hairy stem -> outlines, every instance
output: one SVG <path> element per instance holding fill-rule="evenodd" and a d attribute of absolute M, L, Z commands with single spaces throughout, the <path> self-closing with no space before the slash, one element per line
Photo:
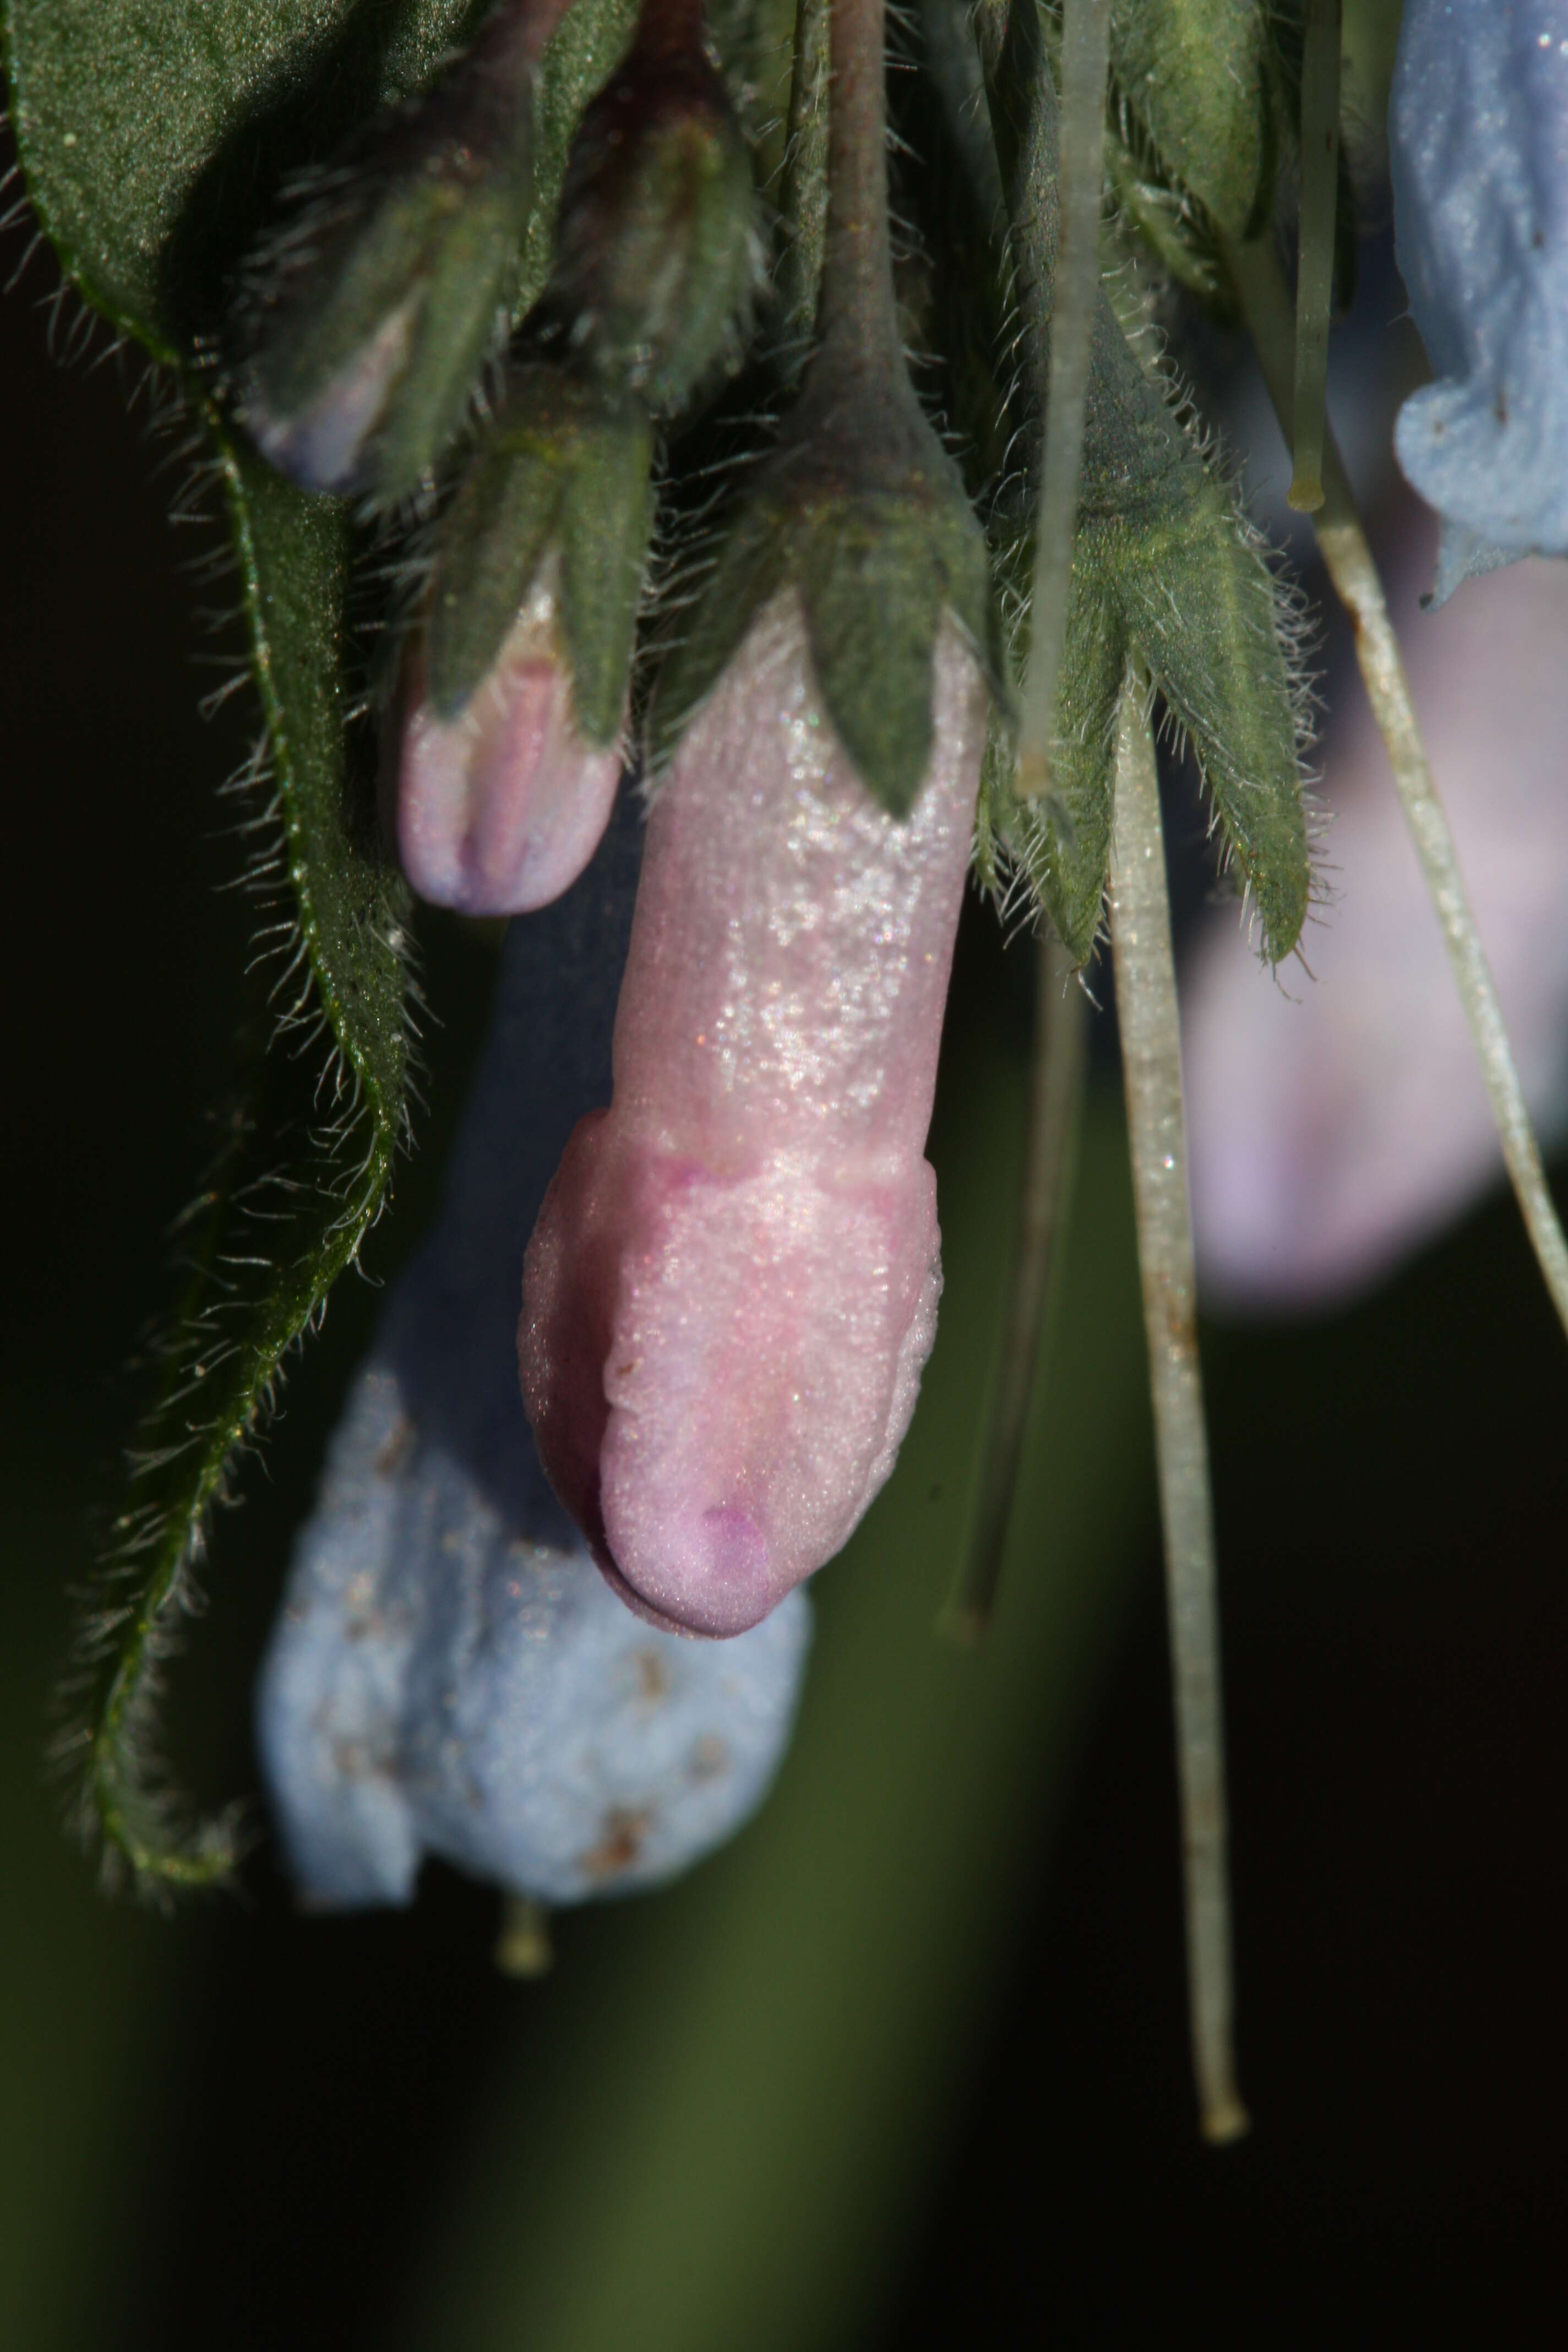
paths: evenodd
<path fill-rule="evenodd" d="M 1563 1327 L 1568 1331 L 1568 1245 L 1553 1203 L 1489 969 L 1467 898 L 1452 835 L 1423 745 L 1381 582 L 1362 527 L 1351 486 L 1331 433 L 1325 430 L 1323 455 L 1324 504 L 1317 519 L 1318 540 L 1331 579 L 1353 624 L 1360 670 L 1386 750 L 1480 1064 L 1506 1164 L 1538 1264 Z M 1292 323 L 1287 290 L 1270 245 L 1265 241 L 1226 249 L 1226 259 L 1281 425 L 1289 431 L 1292 382 Z"/>
<path fill-rule="evenodd" d="M 993 1612 L 1011 1520 L 1028 1409 L 1037 1371 L 1058 1255 L 1056 1244 L 1067 1219 L 1085 1069 L 1085 1026 L 1082 994 L 1071 958 L 1052 929 L 1045 927 L 1037 947 L 1036 1011 L 1027 1132 L 1009 1302 L 996 1388 L 987 1431 L 974 1535 L 942 1620 L 943 1629 L 959 1640 L 974 1641 L 987 1630 Z"/>
<path fill-rule="evenodd" d="M 830 0 L 831 94 L 827 146 L 827 208 L 818 318 L 824 350 L 836 367 L 872 373 L 900 362 L 889 238 L 886 168 L 884 0 Z"/>
<path fill-rule="evenodd" d="M 1130 667 L 1119 714 L 1115 836 L 1110 908 L 1165 1555 L 1183 1829 L 1191 2029 L 1203 2131 L 1212 2142 L 1230 2141 L 1248 2127 L 1235 2080 L 1223 1718 L 1213 1517 L 1195 1317 L 1195 1279 L 1187 1186 L 1178 1019 L 1157 775 L 1143 679 Z"/>
<path fill-rule="evenodd" d="M 829 47 L 827 0 L 798 0 L 788 119 L 784 176 L 780 206 L 781 240 L 776 275 L 779 317 L 777 336 L 782 363 L 788 377 L 797 376 L 808 357 L 816 329 L 826 224 Z"/>
<path fill-rule="evenodd" d="M 1324 503 L 1321 473 L 1324 437 L 1328 337 L 1332 280 L 1339 157 L 1339 124 L 1342 0 L 1309 0 L 1304 45 L 1300 119 L 1301 181 L 1300 208 L 1294 394 L 1292 412 L 1293 476 L 1287 500 L 1293 509 L 1313 513 Z"/>
<path fill-rule="evenodd" d="M 1063 14 L 1059 242 L 1056 260 L 1048 398 L 1036 541 L 1028 673 L 1024 687 L 1015 789 L 1024 798 L 1039 798 L 1050 790 L 1050 740 L 1064 635 L 1076 519 L 1093 324 L 1100 289 L 1099 227 L 1110 17 L 1110 0 L 1065 0 Z"/>

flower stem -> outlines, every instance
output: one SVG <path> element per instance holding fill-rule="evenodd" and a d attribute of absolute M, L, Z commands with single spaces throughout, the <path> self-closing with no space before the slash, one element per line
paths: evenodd
<path fill-rule="evenodd" d="M 1568 1331 L 1568 1244 L 1556 1212 L 1506 1032 L 1493 979 L 1468 907 L 1452 836 L 1423 745 L 1380 580 L 1332 434 L 1325 429 L 1323 454 L 1324 502 L 1315 526 L 1325 565 L 1354 626 L 1359 667 L 1391 765 L 1474 1043 L 1509 1173 L 1541 1272 L 1564 1328 Z M 1280 422 L 1288 427 L 1292 381 L 1292 325 L 1288 295 L 1269 243 L 1226 247 L 1226 263 Z"/>
<path fill-rule="evenodd" d="M 786 376 L 797 376 L 808 355 L 815 334 L 823 263 L 827 203 L 826 157 L 828 121 L 828 0 L 798 0 L 783 188 L 780 207 L 782 235 L 776 275 L 779 310 L 778 348 Z"/>
<path fill-rule="evenodd" d="M 1057 1287 L 1058 1246 L 1069 1202 L 1085 1070 L 1085 1026 L 1082 994 L 1071 958 L 1048 927 L 1037 941 L 1035 1030 L 1027 1131 L 1009 1302 L 996 1389 L 987 1431 L 974 1536 L 942 1620 L 942 1630 L 960 1641 L 973 1642 L 987 1631 L 993 1612 L 1011 1518 L 1029 1403 L 1040 1363 L 1042 1338 Z"/>
<path fill-rule="evenodd" d="M 836 370 L 877 373 L 898 362 L 900 347 L 889 238 L 886 163 L 884 0 L 831 0 L 830 28 L 831 89 L 827 146 L 827 211 L 817 320 L 825 353 Z"/>
<path fill-rule="evenodd" d="M 1049 383 L 1036 541 L 1028 673 L 1024 687 L 1015 789 L 1023 799 L 1039 798 L 1050 790 L 1050 740 L 1064 636 L 1077 508 L 1094 310 L 1100 289 L 1099 231 L 1105 99 L 1109 54 L 1110 0 L 1063 0 L 1059 238 L 1055 270 Z"/>
<path fill-rule="evenodd" d="M 1115 835 L 1110 907 L 1165 1557 L 1183 1831 L 1191 2027 L 1203 2131 L 1215 2143 L 1235 2139 L 1249 2127 L 1235 2081 L 1223 1720 L 1213 1518 L 1195 1317 L 1195 1276 L 1187 1188 L 1179 1031 L 1157 774 L 1143 679 L 1130 667 L 1119 718 Z"/>
<path fill-rule="evenodd" d="M 1339 161 L 1339 123 L 1342 0 L 1309 0 L 1304 43 L 1300 121 L 1301 171 L 1293 408 L 1292 412 L 1293 476 L 1287 500 L 1293 509 L 1313 513 L 1324 503 L 1321 473 L 1324 436 L 1328 335 L 1332 280 Z"/>
<path fill-rule="evenodd" d="M 504 1898 L 502 1916 L 493 1957 L 495 1966 L 501 1974 L 520 1979 L 533 1979 L 547 1974 L 554 1964 L 548 1908 L 542 1903 L 527 1895 L 509 1895 Z"/>

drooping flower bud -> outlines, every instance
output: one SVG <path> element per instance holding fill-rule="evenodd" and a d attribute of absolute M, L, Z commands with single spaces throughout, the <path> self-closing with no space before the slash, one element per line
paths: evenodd
<path fill-rule="evenodd" d="M 805 1595 L 742 1643 L 718 1651 L 638 1625 L 605 1586 L 544 1484 L 517 1397 L 513 1333 L 526 1225 L 575 1118 L 608 1092 L 610 1012 L 628 923 L 641 822 L 630 803 L 592 870 L 555 908 L 508 930 L 491 1037 L 457 1145 L 438 1230 L 395 1287 L 331 1447 L 318 1507 L 301 1533 L 258 1692 L 258 1732 L 267 1780 L 292 1872 L 308 1897 L 333 1906 L 408 1902 L 422 1855 L 434 1853 L 520 1894 L 559 1904 L 632 1891 L 673 1875 L 734 1832 L 765 1795 L 792 1730 L 811 1624 Z"/>
<path fill-rule="evenodd" d="M 739 357 L 739 327 L 759 269 L 752 166 L 742 131 L 721 79 L 704 52 L 702 0 L 646 0 L 630 55 L 584 115 L 569 160 L 559 216 L 553 295 L 568 320 L 574 347 L 607 382 L 637 391 L 657 414 L 680 409 L 726 356 Z"/>
<path fill-rule="evenodd" d="M 1468 8 L 1407 0 L 1389 111 L 1397 259 L 1436 381 L 1405 401 L 1395 426 L 1395 449 L 1405 477 L 1444 520 L 1434 601 L 1441 603 L 1463 579 L 1529 553 L 1568 554 L 1568 0 L 1501 0 Z"/>
<path fill-rule="evenodd" d="M 743 1632 L 840 1549 L 892 1467 L 932 1339 L 940 1279 L 933 1175 L 923 1157 L 949 968 L 970 848 L 988 699 L 979 667 L 950 618 L 936 631 L 928 769 L 902 821 L 876 804 L 824 709 L 797 596 L 788 587 L 770 600 L 683 740 L 651 814 L 628 968 L 616 1024 L 613 1105 L 578 1126 L 529 1244 L 519 1345 L 524 1397 L 550 1478 L 613 1580 L 641 1615 L 712 1636 Z"/>
<path fill-rule="evenodd" d="M 637 403 L 614 402 L 560 369 L 529 365 L 514 372 L 507 398 L 470 461 L 439 530 L 424 626 L 411 640 L 405 660 L 396 761 L 395 835 L 406 877 L 423 898 L 474 914 L 515 914 L 547 903 L 579 874 L 604 831 L 617 779 L 635 632 L 652 520 L 650 425 Z"/>
<path fill-rule="evenodd" d="M 328 169 L 297 184 L 291 214 L 251 264 L 242 315 L 237 414 L 269 461 L 306 489 L 370 495 L 388 504 L 416 490 L 458 425 L 504 319 L 533 190 L 535 68 L 568 0 L 502 0 L 471 50 L 428 95 L 380 118 Z"/>

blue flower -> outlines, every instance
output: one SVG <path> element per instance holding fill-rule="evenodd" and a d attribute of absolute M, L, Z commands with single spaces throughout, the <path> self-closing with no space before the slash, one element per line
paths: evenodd
<path fill-rule="evenodd" d="M 1390 109 L 1396 253 L 1436 380 L 1404 404 L 1394 440 L 1403 471 L 1444 521 L 1433 601 L 1441 603 L 1464 578 L 1531 553 L 1568 553 L 1568 0 L 1406 0 Z"/>
<path fill-rule="evenodd" d="M 598 1572 L 544 1481 L 521 1409 L 514 1342 L 525 1242 L 548 1180 L 577 1117 L 610 1095 L 609 1034 L 630 919 L 641 824 L 626 794 L 604 850 L 558 905 L 510 926 L 503 952 L 492 1034 L 453 1159 L 438 1229 L 395 1288 L 331 1445 L 317 1508 L 298 1539 L 284 1606 L 261 1673 L 258 1725 L 263 1764 L 289 1860 L 304 1895 L 326 1906 L 407 1903 L 424 1854 L 436 1854 L 510 1890 L 557 1904 L 646 1886 L 676 1874 L 736 1832 L 767 1793 L 792 1730 L 810 1633 L 810 1604 L 799 1591 L 748 1634 L 717 1644 L 655 1630 L 630 1614 Z"/>

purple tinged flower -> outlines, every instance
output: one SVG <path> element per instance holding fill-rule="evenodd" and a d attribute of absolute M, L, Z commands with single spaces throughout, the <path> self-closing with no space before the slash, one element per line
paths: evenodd
<path fill-rule="evenodd" d="M 575 722 L 571 677 L 560 647 L 556 567 L 552 563 L 536 579 L 489 671 L 456 715 L 443 719 L 429 694 L 425 654 L 417 639 L 409 646 L 397 760 L 395 828 L 399 857 L 409 882 L 422 898 L 473 915 L 518 915 L 544 906 L 570 886 L 592 857 L 607 821 L 622 764 L 619 744 L 605 748 L 585 741 Z"/>
<path fill-rule="evenodd" d="M 766 605 L 685 736 L 653 807 L 616 1039 L 614 1101 L 577 1127 L 528 1245 L 519 1348 L 523 1392 L 546 1471 L 613 1584 L 650 1622 L 713 1636 L 742 1633 L 840 1549 L 892 1468 L 933 1338 L 941 1276 L 933 1172 L 923 1157 L 952 946 L 969 856 L 988 700 L 980 670 L 950 616 L 942 620 L 932 669 L 932 749 L 923 785 L 902 822 L 874 802 L 822 713 L 796 593 L 787 589 Z"/>
<path fill-rule="evenodd" d="M 1568 0 L 1405 0 L 1390 115 L 1397 257 L 1436 381 L 1405 402 L 1395 432 L 1397 456 L 1407 478 L 1445 520 L 1434 598 L 1440 604 L 1462 579 L 1531 552 L 1568 554 Z"/>
<path fill-rule="evenodd" d="M 1254 1309 L 1331 1304 L 1375 1280 L 1480 1196 L 1502 1168 L 1491 1112 L 1380 738 L 1361 704 L 1327 737 L 1325 792 L 1335 815 L 1328 844 L 1338 898 L 1307 951 L 1314 979 L 1288 992 L 1258 986 L 1256 962 L 1233 921 L 1213 921 L 1184 974 L 1184 1047 L 1190 1115 L 1192 1185 L 1200 1277 L 1210 1299 Z M 1568 572 L 1529 562 L 1410 629 L 1402 642 L 1416 709 L 1459 848 L 1476 921 L 1491 964 L 1531 1111 L 1546 1138 L 1568 1131 L 1568 814 L 1561 747 L 1568 728 L 1568 683 L 1560 654 L 1568 633 Z M 1413 604 L 1414 565 L 1405 564 L 1405 604 Z"/>

